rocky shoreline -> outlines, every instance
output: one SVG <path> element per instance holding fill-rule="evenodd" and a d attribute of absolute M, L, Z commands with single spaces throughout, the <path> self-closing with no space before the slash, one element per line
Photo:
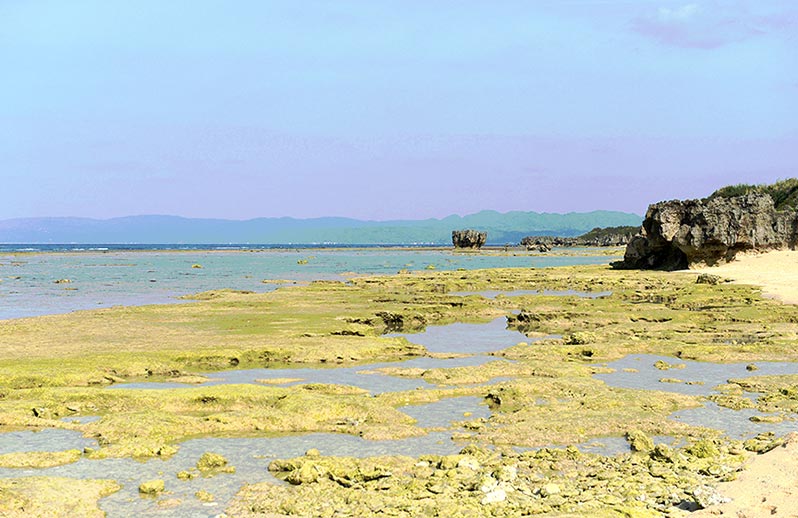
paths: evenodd
<path fill-rule="evenodd" d="M 791 206 L 777 208 L 774 196 L 766 192 L 746 192 L 742 194 L 727 196 L 717 194 L 702 200 L 666 201 L 653 204 L 648 208 L 642 227 L 642 234 L 633 238 L 628 244 L 623 261 L 614 264 L 616 268 L 677 270 L 699 265 L 714 266 L 732 261 L 739 253 L 794 249 L 798 246 L 798 210 Z"/>

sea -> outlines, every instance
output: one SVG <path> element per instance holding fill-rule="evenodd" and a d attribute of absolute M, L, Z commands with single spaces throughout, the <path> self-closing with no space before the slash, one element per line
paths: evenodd
<path fill-rule="evenodd" d="M 504 267 L 535 268 L 583 264 L 606 264 L 616 257 L 595 254 L 591 249 L 569 249 L 568 254 L 532 255 L 521 249 L 504 252 L 502 247 L 488 252 L 464 253 L 441 247 L 413 245 L 383 246 L 323 244 L 301 245 L 247 244 L 0 244 L 0 320 L 36 316 L 123 305 L 187 303 L 179 297 L 213 289 L 229 289 L 265 292 L 287 284 L 323 280 L 346 280 L 354 275 L 391 274 L 399 271 L 475 269 Z"/>

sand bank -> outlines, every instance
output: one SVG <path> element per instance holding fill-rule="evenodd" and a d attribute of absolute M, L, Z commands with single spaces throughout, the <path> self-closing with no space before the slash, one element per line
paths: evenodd
<path fill-rule="evenodd" d="M 783 250 L 764 253 L 739 255 L 735 261 L 719 266 L 690 270 L 694 272 L 715 274 L 740 284 L 748 284 L 761 286 L 763 290 L 763 295 L 791 304 L 798 304 L 798 250 Z"/>
<path fill-rule="evenodd" d="M 798 485 L 796 485 L 796 474 L 798 474 L 798 433 L 792 433 L 785 438 L 784 444 L 764 454 L 756 456 L 746 465 L 746 469 L 741 472 L 736 480 L 719 485 L 717 489 L 720 494 L 733 500 L 726 503 L 712 506 L 692 514 L 690 518 L 722 516 L 752 518 L 771 516 L 798 517 Z"/>

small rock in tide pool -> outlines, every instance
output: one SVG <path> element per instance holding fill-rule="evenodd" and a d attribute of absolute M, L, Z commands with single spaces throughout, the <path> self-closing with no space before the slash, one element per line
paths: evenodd
<path fill-rule="evenodd" d="M 200 458 L 197 463 L 197 468 L 201 470 L 206 469 L 211 469 L 220 468 L 226 466 L 228 462 L 226 458 L 221 455 L 215 453 L 209 452 L 205 452 Z"/>
<path fill-rule="evenodd" d="M 195 493 L 195 497 L 199 500 L 206 503 L 213 502 L 215 499 L 214 495 L 208 492 L 203 490 L 200 490 Z"/>
<path fill-rule="evenodd" d="M 783 421 L 783 417 L 776 415 L 754 415 L 749 418 L 750 422 L 767 423 L 779 423 Z"/>
<path fill-rule="evenodd" d="M 634 430 L 627 432 L 626 437 L 632 451 L 637 452 L 647 452 L 654 449 L 654 444 L 652 439 L 642 431 L 638 430 Z"/>
<path fill-rule="evenodd" d="M 196 466 L 204 475 L 209 476 L 218 473 L 234 473 L 236 469 L 232 466 L 229 466 L 226 458 L 218 454 L 210 452 L 206 452 L 199 459 Z"/>
<path fill-rule="evenodd" d="M 757 365 L 752 363 L 747 365 L 746 366 L 746 370 L 749 371 L 755 371 L 759 369 Z"/>
<path fill-rule="evenodd" d="M 160 493 L 165 490 L 165 482 L 161 479 L 155 479 L 148 481 L 144 482 L 139 486 L 138 490 L 140 494 L 145 495 L 155 495 Z"/>
<path fill-rule="evenodd" d="M 187 471 L 181 471 L 176 474 L 176 477 L 180 480 L 189 480 L 193 479 L 197 477 L 197 473 L 196 472 L 185 470 Z"/>

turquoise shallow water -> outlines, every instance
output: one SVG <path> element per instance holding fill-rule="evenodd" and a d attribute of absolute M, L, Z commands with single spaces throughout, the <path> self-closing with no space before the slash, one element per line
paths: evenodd
<path fill-rule="evenodd" d="M 229 288 L 262 292 L 274 289 L 277 285 L 261 281 L 280 279 L 303 281 L 322 279 L 345 279 L 344 274 L 377 274 L 396 273 L 399 269 L 422 270 L 432 265 L 437 270 L 472 269 L 503 267 L 538 268 L 582 264 L 607 264 L 612 258 L 605 256 L 555 256 L 465 254 L 439 250 L 369 249 L 291 249 L 244 251 L 90 251 L 71 253 L 11 254 L 0 255 L 0 320 L 122 305 L 136 305 L 179 302 L 176 297 L 212 289 Z"/>

